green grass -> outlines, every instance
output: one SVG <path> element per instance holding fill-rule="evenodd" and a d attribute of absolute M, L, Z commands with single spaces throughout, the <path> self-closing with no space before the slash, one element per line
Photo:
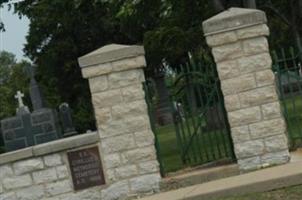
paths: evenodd
<path fill-rule="evenodd" d="M 260 193 L 256 193 L 250 194 L 234 197 L 230 197 L 215 199 L 216 200 L 301 200 L 302 198 L 302 185 L 300 185 L 298 186 L 290 187 L 272 191 Z"/>
<path fill-rule="evenodd" d="M 159 152 L 161 160 L 165 173 L 172 172 L 183 169 L 188 167 L 192 167 L 203 164 L 218 160 L 227 158 L 231 158 L 231 147 L 227 141 L 226 131 L 218 131 L 204 132 L 200 135 L 196 136 L 191 142 L 190 148 L 188 150 L 189 159 L 187 160 L 187 164 L 183 164 L 181 157 L 181 150 L 178 143 L 175 129 L 173 124 L 172 124 L 161 127 L 157 127 L 157 137 L 159 144 Z M 186 132 L 186 144 L 190 143 L 189 142 L 189 134 L 190 133 Z M 189 120 L 188 125 L 192 131 L 193 126 Z"/>

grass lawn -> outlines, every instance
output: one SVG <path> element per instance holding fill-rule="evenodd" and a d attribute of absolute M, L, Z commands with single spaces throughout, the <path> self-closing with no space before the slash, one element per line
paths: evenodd
<path fill-rule="evenodd" d="M 260 193 L 257 193 L 245 195 L 235 197 L 231 197 L 215 199 L 216 200 L 301 200 L 302 198 L 302 185 L 300 185 L 298 186 L 290 187 L 273 191 Z"/>

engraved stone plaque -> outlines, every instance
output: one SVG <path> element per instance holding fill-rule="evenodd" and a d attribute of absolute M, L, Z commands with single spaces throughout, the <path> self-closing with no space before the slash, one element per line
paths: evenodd
<path fill-rule="evenodd" d="M 105 180 L 104 176 L 103 169 L 99 153 L 98 147 L 91 147 L 89 148 L 83 149 L 75 151 L 68 152 L 67 154 L 71 173 L 74 187 L 74 190 L 80 190 L 95 186 L 101 185 L 105 184 Z"/>

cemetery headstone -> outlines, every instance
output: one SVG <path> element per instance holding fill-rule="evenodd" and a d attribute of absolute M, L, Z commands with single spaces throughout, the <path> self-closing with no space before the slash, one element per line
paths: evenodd
<path fill-rule="evenodd" d="M 77 133 L 73 124 L 71 110 L 68 104 L 69 103 L 63 103 L 59 106 L 59 110 L 61 122 L 63 130 L 64 136 L 65 137 L 71 136 L 77 134 Z"/>

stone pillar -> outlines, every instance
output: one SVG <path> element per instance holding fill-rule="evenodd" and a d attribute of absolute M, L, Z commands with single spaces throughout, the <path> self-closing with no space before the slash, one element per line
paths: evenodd
<path fill-rule="evenodd" d="M 266 36 L 269 36 L 269 30 L 266 24 L 267 20 L 264 12 L 259 10 L 249 9 L 232 8 L 207 20 L 203 23 L 203 27 L 207 43 L 211 48 L 217 67 L 226 108 L 231 129 L 232 138 L 234 143 L 234 150 L 241 170 L 250 170 L 289 162 L 289 156 L 288 145 L 285 121 L 281 115 L 280 106 L 275 86 L 275 78 L 271 69 L 272 61 L 269 52 L 268 42 Z"/>
<path fill-rule="evenodd" d="M 105 196 L 113 195 L 112 199 L 119 196 L 136 195 L 142 193 L 148 193 L 159 190 L 160 174 L 154 144 L 154 136 L 151 130 L 147 110 L 147 106 L 145 102 L 142 82 L 145 80 L 143 69 L 146 65 L 144 54 L 144 50 L 142 46 L 133 46 L 117 45 L 113 44 L 101 48 L 78 59 L 81 67 L 83 77 L 88 79 L 92 96 L 92 102 L 94 107 L 98 130 L 101 140 L 101 153 L 104 163 L 104 172 L 106 177 L 107 185 L 112 185 L 106 190 L 109 192 L 102 192 Z M 111 199 L 107 197 L 103 199 Z"/>

